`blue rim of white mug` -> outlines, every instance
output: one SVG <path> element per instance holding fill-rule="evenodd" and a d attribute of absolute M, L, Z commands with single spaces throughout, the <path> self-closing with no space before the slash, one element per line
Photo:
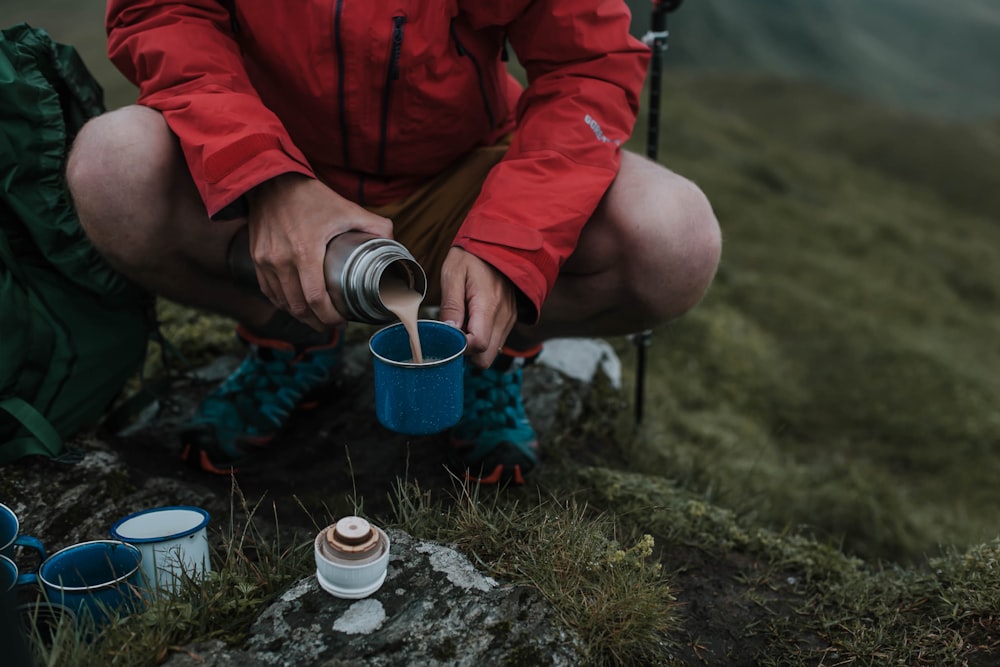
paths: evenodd
<path fill-rule="evenodd" d="M 458 332 L 464 339 L 460 350 L 450 356 L 420 363 L 394 360 L 383 356 L 377 353 L 372 346 L 374 339 L 384 332 L 396 328 L 406 328 L 401 321 L 387 326 L 374 333 L 369 340 L 369 349 L 373 356 L 390 366 L 402 368 L 431 368 L 443 365 L 453 361 L 457 358 L 463 356 L 469 343 L 460 329 L 436 320 L 421 319 L 417 321 L 418 332 L 420 323 L 429 323 L 436 326 L 447 327 Z"/>
<path fill-rule="evenodd" d="M 123 541 L 113 540 L 95 540 L 74 544 L 64 548 L 49 557 L 39 569 L 37 577 L 45 585 L 65 593 L 85 593 L 114 587 L 126 581 L 140 570 L 142 558 L 141 551 L 136 547 Z M 113 545 L 118 548 L 124 548 L 134 553 L 136 557 L 135 566 L 126 573 L 110 581 L 91 586 L 65 586 L 57 582 L 52 582 L 43 576 L 43 570 L 47 562 L 51 561 L 61 554 L 94 544 L 104 544 Z"/>
<path fill-rule="evenodd" d="M 133 513 L 118 520 L 112 527 L 110 532 L 113 538 L 132 544 L 139 544 L 154 543 L 177 539 L 196 533 L 206 527 L 210 520 L 210 514 L 202 508 L 191 506 L 169 506 L 143 510 Z M 202 519 L 196 526 L 168 535 L 160 535 L 146 538 L 122 536 L 118 530 L 124 523 L 143 516 L 166 511 L 178 511 L 178 510 L 196 513 L 201 515 Z"/>
<path fill-rule="evenodd" d="M 0 507 L 10 515 L 14 523 L 14 530 L 13 535 L 7 544 L 0 545 L 0 550 L 3 550 L 12 545 L 16 541 L 20 531 L 19 520 L 15 512 L 5 504 L 0 503 Z"/>

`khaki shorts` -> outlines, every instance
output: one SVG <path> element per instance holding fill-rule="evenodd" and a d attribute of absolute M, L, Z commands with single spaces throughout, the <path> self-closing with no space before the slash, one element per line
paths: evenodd
<path fill-rule="evenodd" d="M 511 143 L 508 135 L 492 146 L 478 148 L 440 174 L 402 201 L 368 208 L 373 212 L 393 221 L 395 239 L 401 243 L 412 253 L 427 275 L 428 282 L 425 303 L 437 305 L 440 300 L 440 271 L 444 260 L 461 225 L 479 194 L 489 172 L 503 157 Z"/>

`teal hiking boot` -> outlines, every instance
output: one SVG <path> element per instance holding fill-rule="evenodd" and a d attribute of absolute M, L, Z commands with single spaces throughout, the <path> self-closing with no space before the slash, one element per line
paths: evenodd
<path fill-rule="evenodd" d="M 450 433 L 453 453 L 458 465 L 464 469 L 466 479 L 482 484 L 494 484 L 512 482 L 519 485 L 524 483 L 524 477 L 539 464 L 537 435 L 526 416 L 522 396 L 522 375 L 524 365 L 533 361 L 541 349 L 541 345 L 527 353 L 515 352 L 506 348 L 490 368 L 483 369 L 467 365 L 464 372 L 464 401 L 462 418 Z"/>
<path fill-rule="evenodd" d="M 297 347 L 287 342 L 262 338 L 254 335 L 242 327 L 237 327 L 237 335 L 249 345 L 249 352 L 243 362 L 226 380 L 203 399 L 194 416 L 181 430 L 181 460 L 196 468 L 217 474 L 230 474 L 238 471 L 238 466 L 252 455 L 254 450 L 269 443 L 282 429 L 295 409 L 315 407 L 311 395 L 331 385 L 337 378 L 341 364 L 342 332 L 337 330 L 328 344 L 309 347 Z"/>

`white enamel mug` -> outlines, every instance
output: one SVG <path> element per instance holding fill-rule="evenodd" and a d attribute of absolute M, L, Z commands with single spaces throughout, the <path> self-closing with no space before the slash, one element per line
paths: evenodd
<path fill-rule="evenodd" d="M 172 506 L 144 510 L 124 517 L 113 525 L 111 532 L 113 538 L 136 546 L 142 552 L 142 569 L 146 585 L 150 588 L 174 593 L 185 576 L 198 580 L 211 571 L 207 527 L 210 518 L 208 512 L 200 508 L 187 506 Z"/>

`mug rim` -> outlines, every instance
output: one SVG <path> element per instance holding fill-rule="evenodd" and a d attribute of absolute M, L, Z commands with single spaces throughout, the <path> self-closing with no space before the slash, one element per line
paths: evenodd
<path fill-rule="evenodd" d="M 51 555 L 39 567 L 37 575 L 39 580 L 45 585 L 65 593 L 85 593 L 114 587 L 130 578 L 140 570 L 142 561 L 142 553 L 137 547 L 124 541 L 114 540 L 91 540 L 67 546 Z M 136 561 L 134 567 L 124 574 L 112 580 L 89 586 L 65 586 L 49 580 L 44 574 L 45 566 L 56 557 L 65 552 L 96 544 L 106 544 L 124 547 L 136 555 Z"/>
<path fill-rule="evenodd" d="M 14 532 L 9 542 L 0 546 L 0 550 L 4 550 L 14 544 L 20 532 L 20 528 L 19 519 L 17 515 L 10 507 L 3 503 L 0 503 L 0 507 L 9 514 L 14 523 Z"/>
<path fill-rule="evenodd" d="M 180 538 L 194 534 L 207 527 L 211 517 L 208 512 L 202 508 L 193 506 L 165 506 L 167 507 L 150 508 L 131 513 L 115 522 L 110 531 L 112 537 L 128 544 L 146 544 L 162 542 Z M 166 511 L 175 511 L 178 510 L 189 511 L 201 515 L 201 521 L 194 527 L 171 534 L 152 537 L 128 537 L 121 535 L 118 529 L 125 523 L 133 519 L 146 515 Z"/>
<path fill-rule="evenodd" d="M 463 337 L 463 342 L 460 350 L 447 357 L 421 363 L 399 361 L 387 358 L 376 352 L 373 346 L 375 338 L 387 332 L 392 329 L 405 326 L 403 322 L 399 321 L 381 328 L 370 337 L 368 345 L 369 350 L 374 357 L 382 362 L 394 367 L 405 368 L 433 368 L 451 362 L 465 354 L 468 345 L 468 341 L 461 329 L 437 320 L 429 319 L 417 319 L 418 333 L 420 323 L 427 323 L 437 327 L 444 327 L 453 330 Z"/>

